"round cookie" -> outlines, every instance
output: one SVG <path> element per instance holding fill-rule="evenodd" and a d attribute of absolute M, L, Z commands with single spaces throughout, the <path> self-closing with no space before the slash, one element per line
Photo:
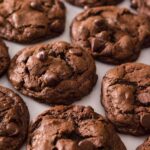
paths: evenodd
<path fill-rule="evenodd" d="M 150 133 L 150 66 L 148 65 L 137 63 L 127 63 L 114 68 L 107 72 L 103 79 L 102 83 L 102 87 L 101 96 L 102 103 L 105 109 L 107 118 L 112 122 L 118 131 L 126 134 L 139 135 L 144 135 Z"/>
<path fill-rule="evenodd" d="M 5 73 L 8 68 L 10 61 L 9 52 L 8 54 L 8 49 L 4 42 L 0 39 L 0 76 L 4 73 Z"/>
<path fill-rule="evenodd" d="M 106 7 L 100 7 L 90 8 L 81 13 L 76 16 L 72 23 L 71 28 L 71 39 L 73 43 L 82 47 L 92 54 L 97 60 L 107 63 L 115 64 L 119 64 L 136 60 L 138 57 L 140 52 L 141 46 L 141 45 L 145 45 L 145 41 L 147 44 L 147 37 L 150 37 L 150 25 L 146 18 L 142 16 L 138 16 L 132 13 L 128 10 L 124 8 L 120 8 L 113 6 L 110 6 Z"/>
<path fill-rule="evenodd" d="M 124 0 L 65 0 L 68 2 L 73 5 L 81 7 L 86 7 L 84 6 L 93 7 L 98 6 L 111 5 L 115 5 L 123 1 Z"/>
<path fill-rule="evenodd" d="M 136 9 L 137 9 L 137 11 L 141 14 L 146 15 L 150 17 L 150 0 L 131 0 L 131 6 Z"/>
<path fill-rule="evenodd" d="M 65 14 L 66 12 L 64 4 L 58 0 L 4 0 L 0 1 L 0 37 L 5 38 L 5 39 L 17 42 L 26 43 L 30 43 L 34 41 L 46 39 L 44 38 L 51 38 L 59 35 L 64 31 L 65 25 Z"/>
<path fill-rule="evenodd" d="M 75 101 L 80 99 L 91 91 L 97 80 L 96 69 L 95 63 L 93 59 L 90 54 L 89 54 L 81 48 L 71 45 L 65 42 L 55 42 L 43 45 L 39 45 L 23 49 L 22 51 L 15 55 L 15 57 L 13 58 L 8 71 L 8 77 L 13 86 L 18 90 L 25 95 L 32 97 L 37 100 L 41 102 L 52 104 L 69 104 Z"/>
<path fill-rule="evenodd" d="M 46 150 L 50 149 L 63 150 L 97 150 L 101 149 L 110 150 L 126 150 L 125 146 L 124 145 L 112 126 L 100 115 L 94 112 L 94 110 L 90 107 L 77 106 L 73 105 L 75 106 L 58 106 L 49 108 L 47 111 L 42 114 L 38 116 L 34 123 L 31 124 L 30 129 L 27 147 L 27 150 Z"/>
<path fill-rule="evenodd" d="M 1 116 L 0 123 L 0 150 L 19 150 L 20 148 L 23 144 L 27 136 L 29 121 L 29 113 L 27 108 L 25 104 L 19 95 L 15 94 L 14 92 L 7 88 L 0 86 L 0 118 Z"/>
<path fill-rule="evenodd" d="M 150 136 L 144 143 L 139 146 L 136 150 L 150 150 Z"/>

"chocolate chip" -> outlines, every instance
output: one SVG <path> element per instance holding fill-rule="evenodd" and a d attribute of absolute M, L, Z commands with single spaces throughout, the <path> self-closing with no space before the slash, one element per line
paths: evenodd
<path fill-rule="evenodd" d="M 42 5 L 39 3 L 35 1 L 33 1 L 30 3 L 30 7 L 36 10 L 41 11 L 42 11 Z"/>
<path fill-rule="evenodd" d="M 138 98 L 139 101 L 144 104 L 150 103 L 150 93 L 140 93 L 137 98 Z"/>
<path fill-rule="evenodd" d="M 7 132 L 9 135 L 9 136 L 13 136 L 18 134 L 19 132 L 19 128 L 18 127 L 15 123 L 11 122 L 12 123 L 7 124 L 6 128 Z"/>
<path fill-rule="evenodd" d="M 138 6 L 137 0 L 132 0 L 132 4 L 131 4 L 133 8 L 137 8 Z"/>
<path fill-rule="evenodd" d="M 96 19 L 94 22 L 95 25 L 100 26 L 104 23 L 104 20 L 102 20 Z"/>
<path fill-rule="evenodd" d="M 56 74 L 54 73 L 46 73 L 44 76 L 44 80 L 47 85 L 51 86 L 55 86 L 59 81 L 59 80 Z"/>
<path fill-rule="evenodd" d="M 101 32 L 97 34 L 96 33 L 96 38 L 97 36 L 100 40 L 105 41 L 109 40 L 109 33 L 107 31 L 103 31 Z"/>
<path fill-rule="evenodd" d="M 95 146 L 93 145 L 94 144 L 89 141 L 85 140 L 83 142 L 82 140 L 79 144 L 80 149 L 83 150 L 81 149 L 90 150 L 95 150 Z"/>
<path fill-rule="evenodd" d="M 143 114 L 141 117 L 140 121 L 142 126 L 147 129 L 150 129 L 150 114 Z"/>
<path fill-rule="evenodd" d="M 47 59 L 47 55 L 46 51 L 43 50 L 43 51 L 38 52 L 36 56 L 39 60 L 43 61 Z"/>
<path fill-rule="evenodd" d="M 81 30 L 80 37 L 82 40 L 86 40 L 90 35 L 90 33 L 88 29 L 86 28 L 82 28 Z"/>
<path fill-rule="evenodd" d="M 93 52 L 95 52 L 99 51 L 99 52 L 104 49 L 105 45 L 105 43 L 99 39 L 97 38 L 93 38 L 89 41 L 91 41 L 91 47 Z"/>
<path fill-rule="evenodd" d="M 77 56 L 82 56 L 82 51 L 79 49 L 72 49 L 68 52 L 70 53 Z"/>
<path fill-rule="evenodd" d="M 105 30 L 106 27 L 105 22 L 104 20 L 100 19 L 96 19 L 93 23 L 93 25 L 91 29 L 91 35 L 94 35 L 104 30 Z"/>

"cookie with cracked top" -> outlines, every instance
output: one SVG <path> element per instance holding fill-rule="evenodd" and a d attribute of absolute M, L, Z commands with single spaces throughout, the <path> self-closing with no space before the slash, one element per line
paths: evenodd
<path fill-rule="evenodd" d="M 149 16 L 150 18 L 150 0 L 131 0 L 131 6 L 136 9 L 137 9 L 138 13 Z"/>
<path fill-rule="evenodd" d="M 37 117 L 30 127 L 28 142 L 27 146 L 27 150 L 46 150 L 50 149 L 65 150 L 97 150 L 101 149 L 108 150 L 126 150 L 126 148 L 110 123 L 109 123 L 100 115 L 94 112 L 94 110 L 90 107 L 89 107 L 71 105 L 69 106 L 57 106 L 49 108 L 49 109 Z"/>
<path fill-rule="evenodd" d="M 0 123 L 0 150 L 18 150 L 23 144 L 27 136 L 28 131 L 29 119 L 29 113 L 27 107 L 20 96 L 16 94 L 11 90 L 7 88 L 0 86 L 0 118 L 1 116 Z"/>
<path fill-rule="evenodd" d="M 0 76 L 4 74 L 8 68 L 9 67 L 10 59 L 8 51 L 8 49 L 5 43 L 0 39 Z"/>
<path fill-rule="evenodd" d="M 150 136 L 144 143 L 139 146 L 136 150 L 150 150 Z"/>
<path fill-rule="evenodd" d="M 84 6 L 93 7 L 99 6 L 110 5 L 115 5 L 123 1 L 124 0 L 65 0 L 68 2 L 73 5 L 81 7 L 86 7 Z"/>
<path fill-rule="evenodd" d="M 150 66 L 145 64 L 135 63 L 128 63 L 116 67 L 107 72 L 103 79 L 102 83 L 101 100 L 103 105 L 105 109 L 107 118 L 112 122 L 118 131 L 127 134 L 137 135 L 137 136 L 141 135 L 145 135 L 149 133 L 150 133 Z"/>
<path fill-rule="evenodd" d="M 43 45 L 39 45 L 23 49 L 22 51 L 15 55 L 11 62 L 10 67 L 8 71 L 8 77 L 13 86 L 18 90 L 25 95 L 32 97 L 37 100 L 41 102 L 52 104 L 69 104 L 75 101 L 80 99 L 84 96 L 90 93 L 97 80 L 96 69 L 95 63 L 93 59 L 90 54 L 85 51 L 81 48 L 75 46 L 65 42 L 54 42 Z"/>
<path fill-rule="evenodd" d="M 150 24 L 146 18 L 142 16 L 138 16 L 132 13 L 127 9 L 123 8 L 119 8 L 114 6 L 109 6 L 107 7 L 100 7 L 90 8 L 77 15 L 73 21 L 71 27 L 71 37 L 72 43 L 73 43 L 82 47 L 92 54 L 97 60 L 107 63 L 114 64 L 119 64 L 127 62 L 134 61 L 138 58 L 140 52 L 141 46 L 142 46 L 148 43 L 149 45 L 150 40 L 148 40 L 150 36 Z"/>
<path fill-rule="evenodd" d="M 51 38 L 59 35 L 64 31 L 65 25 L 65 16 L 66 12 L 64 4 L 58 0 L 1 0 L 0 3 L 0 37 L 4 38 L 8 40 L 23 43 L 29 43 L 33 42 L 47 38 Z"/>

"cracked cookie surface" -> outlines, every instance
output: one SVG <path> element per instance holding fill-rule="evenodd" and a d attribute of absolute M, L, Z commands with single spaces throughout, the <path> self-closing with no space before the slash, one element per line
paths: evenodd
<path fill-rule="evenodd" d="M 150 150 L 150 136 L 144 143 L 139 146 L 136 150 Z"/>
<path fill-rule="evenodd" d="M 0 37 L 5 38 L 5 39 L 17 42 L 26 43 L 30 43 L 34 41 L 41 40 L 45 38 L 51 38 L 59 35 L 64 31 L 65 23 L 65 7 L 63 3 L 58 0 L 4 0 L 0 1 Z"/>
<path fill-rule="evenodd" d="M 146 15 L 150 17 L 150 0 L 131 0 L 131 6 L 136 9 L 137 9 L 137 11 L 141 14 Z"/>
<path fill-rule="evenodd" d="M 75 5 L 81 7 L 87 6 L 90 7 L 100 6 L 109 5 L 115 5 L 123 1 L 124 0 L 65 0 L 68 2 L 72 4 L 73 5 Z"/>
<path fill-rule="evenodd" d="M 9 66 L 10 61 L 9 52 L 8 54 L 8 49 L 4 42 L 0 39 L 0 76 L 5 73 Z"/>
<path fill-rule="evenodd" d="M 106 7 L 100 7 L 90 8 L 77 15 L 73 21 L 71 27 L 71 37 L 72 43 L 73 43 L 82 47 L 92 54 L 96 59 L 106 63 L 117 64 L 133 61 L 137 59 L 139 55 L 141 47 L 147 43 L 149 43 L 150 40 L 148 40 L 150 36 L 150 25 L 146 18 L 142 16 L 138 16 L 132 13 L 128 10 L 124 8 L 120 8 L 113 6 L 110 6 Z"/>
<path fill-rule="evenodd" d="M 9 89 L 4 87 L 0 86 L 0 150 L 18 150 L 23 144 L 26 138 L 28 130 L 29 118 L 29 113 L 27 108 L 20 96 L 19 96 Z"/>
<path fill-rule="evenodd" d="M 89 54 L 81 48 L 71 45 L 65 42 L 55 42 L 47 44 L 39 45 L 23 49 L 22 51 L 15 55 L 11 62 L 10 67 L 8 71 L 8 77 L 13 86 L 22 93 L 29 96 L 34 98 L 39 101 L 51 104 L 69 104 L 75 101 L 80 99 L 91 91 L 97 80 L 96 69 L 95 63 L 93 59 L 90 54 Z"/>
<path fill-rule="evenodd" d="M 45 112 L 38 116 L 34 123 L 31 124 L 30 129 L 27 147 L 27 150 L 46 150 L 50 149 L 57 150 L 97 150 L 101 149 L 108 150 L 126 150 L 125 146 L 124 145 L 115 131 L 111 124 L 106 121 L 102 116 L 94 112 L 94 111 L 91 107 L 87 107 L 71 105 L 69 106 L 58 106 L 49 108 L 49 110 L 45 111 Z"/>
<path fill-rule="evenodd" d="M 144 135 L 150 133 L 150 66 L 148 65 L 137 63 L 129 63 L 118 66 L 107 72 L 103 79 L 102 84 L 102 93 L 101 97 L 102 103 L 105 109 L 107 118 L 113 123 L 118 131 L 126 134 L 139 135 Z"/>

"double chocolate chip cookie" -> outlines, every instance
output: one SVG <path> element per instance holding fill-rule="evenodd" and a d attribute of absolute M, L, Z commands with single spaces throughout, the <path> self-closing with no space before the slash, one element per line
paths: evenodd
<path fill-rule="evenodd" d="M 150 150 L 150 136 L 144 143 L 139 146 L 136 150 Z"/>
<path fill-rule="evenodd" d="M 27 108 L 21 97 L 16 94 L 12 91 L 11 90 L 4 87 L 0 86 L 0 150 L 19 150 L 23 143 L 26 138 L 28 130 L 29 118 L 29 113 Z"/>
<path fill-rule="evenodd" d="M 73 5 L 75 5 L 81 7 L 87 6 L 90 7 L 100 6 L 109 5 L 115 5 L 123 1 L 124 0 L 65 0 L 68 2 Z"/>
<path fill-rule="evenodd" d="M 136 9 L 137 9 L 138 12 L 143 15 L 148 15 L 146 16 L 150 17 L 150 0 L 131 0 L 131 6 Z"/>
<path fill-rule="evenodd" d="M 17 42 L 26 43 L 30 43 L 37 40 L 42 39 L 49 37 L 49 38 L 54 37 L 59 35 L 64 31 L 65 23 L 65 7 L 63 3 L 58 0 L 1 0 L 0 3 L 0 37 L 5 38 L 5 39 Z"/>
<path fill-rule="evenodd" d="M 10 61 L 9 52 L 8 54 L 8 49 L 4 42 L 0 39 L 0 76 L 4 73 L 5 73 L 9 66 Z"/>
<path fill-rule="evenodd" d="M 82 47 L 92 54 L 95 58 L 103 62 L 108 63 L 115 64 L 119 64 L 136 60 L 138 57 L 140 52 L 141 46 L 142 46 L 150 42 L 150 25 L 148 21 L 145 17 L 141 16 L 138 16 L 132 13 L 128 10 L 124 8 L 120 8 L 113 6 L 109 6 L 107 7 L 97 7 L 88 9 L 76 16 L 71 26 L 71 38 L 73 43 L 78 45 Z"/>
<path fill-rule="evenodd" d="M 43 45 L 39 45 L 32 47 L 23 49 L 22 51 L 15 55 L 15 57 L 13 58 L 8 71 L 8 76 L 10 81 L 14 87 L 22 93 L 28 96 L 32 97 L 41 102 L 52 104 L 69 104 L 75 101 L 80 99 L 91 91 L 97 80 L 96 69 L 95 63 L 93 59 L 90 54 L 89 54 L 81 48 L 71 45 L 65 42 L 56 42 Z"/>
<path fill-rule="evenodd" d="M 150 66 L 148 65 L 137 63 L 128 63 L 119 66 L 107 72 L 103 79 L 102 86 L 102 98 L 101 96 L 102 103 L 106 111 L 106 114 L 108 118 L 115 126 L 118 131 L 126 134 L 139 135 L 144 135 L 150 133 Z"/>
<path fill-rule="evenodd" d="M 34 123 L 31 124 L 30 129 L 28 142 L 27 146 L 27 150 L 63 150 L 102 150 L 100 149 L 109 150 L 126 150 L 125 146 L 124 145 L 119 137 L 114 130 L 110 123 L 109 123 L 100 115 L 94 112 L 94 111 L 91 107 L 75 106 L 55 106 L 57 107 L 52 107 L 48 110 L 42 114 L 38 116 Z"/>

